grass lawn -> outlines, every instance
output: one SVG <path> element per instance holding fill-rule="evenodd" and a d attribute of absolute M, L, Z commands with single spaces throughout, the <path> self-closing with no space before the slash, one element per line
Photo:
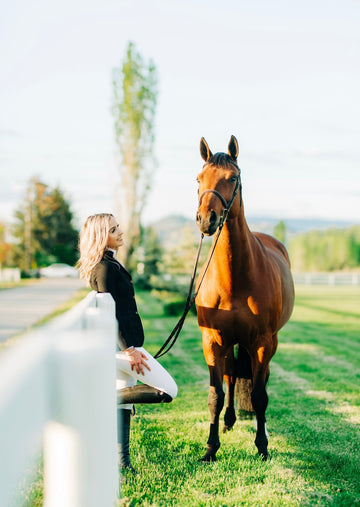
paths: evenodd
<path fill-rule="evenodd" d="M 267 505 L 310 506 L 315 505 L 352 506 L 360 503 L 360 342 L 359 338 L 360 320 L 359 308 L 360 288 L 310 287 L 298 287 L 295 309 L 291 320 L 281 333 L 279 349 L 273 360 L 268 390 L 270 402 L 267 412 L 271 460 L 265 463 L 258 459 L 254 443 L 255 435 L 252 421 L 237 421 L 232 431 L 221 436 L 221 447 L 217 455 L 219 461 L 209 464 L 199 463 L 197 459 L 203 455 L 208 434 L 209 418 L 207 405 L 208 375 L 201 347 L 201 336 L 194 317 L 189 316 L 177 343 L 171 351 L 160 360 L 176 379 L 179 387 L 179 396 L 170 405 L 139 405 L 132 423 L 131 451 L 132 461 L 138 472 L 137 477 L 127 476 L 122 491 L 121 506 L 252 506 Z M 138 300 L 146 331 L 146 348 L 152 353 L 156 352 L 171 330 L 176 319 L 164 317 L 161 306 L 146 293 L 139 293 Z"/>
<path fill-rule="evenodd" d="M 254 444 L 255 432 L 252 421 L 238 421 L 230 432 L 221 436 L 221 447 L 217 454 L 218 462 L 208 464 L 197 461 L 204 454 L 209 428 L 209 417 L 207 405 L 208 385 L 208 373 L 202 351 L 201 336 L 195 316 L 189 315 L 175 347 L 160 360 L 175 378 L 179 387 L 178 397 L 170 404 L 154 405 L 138 405 L 136 414 L 132 421 L 131 450 L 132 463 L 139 473 L 135 476 L 126 474 L 119 506 L 233 507 L 238 506 L 352 506 L 360 504 L 360 319 L 359 311 L 360 287 L 297 287 L 296 306 L 291 320 L 280 333 L 279 348 L 271 364 L 271 374 L 268 386 L 269 402 L 267 413 L 271 461 L 261 462 Z M 162 305 L 148 293 L 139 292 L 137 298 L 146 333 L 146 348 L 154 355 L 169 334 L 176 322 L 176 318 L 164 316 Z M 38 479 L 27 492 L 24 507 L 42 506 L 41 466 Z"/>

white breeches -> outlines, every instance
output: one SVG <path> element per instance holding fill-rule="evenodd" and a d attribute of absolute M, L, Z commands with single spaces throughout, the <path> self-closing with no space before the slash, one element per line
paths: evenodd
<path fill-rule="evenodd" d="M 129 356 L 123 352 L 116 352 L 116 389 L 120 390 L 126 387 L 131 387 L 137 384 L 137 380 L 143 383 L 151 386 L 170 395 L 174 399 L 177 395 L 177 386 L 174 380 L 161 364 L 142 347 L 137 347 L 135 348 L 147 356 L 147 363 L 150 368 L 150 371 L 144 367 L 144 375 L 136 373 L 135 368 L 133 371 L 130 365 Z M 132 404 L 119 404 L 118 408 L 132 409 Z"/>

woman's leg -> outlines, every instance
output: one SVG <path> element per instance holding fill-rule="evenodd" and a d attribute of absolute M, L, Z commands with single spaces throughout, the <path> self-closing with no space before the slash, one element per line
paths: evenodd
<path fill-rule="evenodd" d="M 135 369 L 131 370 L 129 359 L 125 353 L 121 352 L 116 353 L 116 358 L 117 376 L 118 378 L 125 374 L 126 374 L 143 383 L 154 388 L 161 393 L 166 393 L 172 399 L 176 397 L 177 393 L 177 386 L 174 380 L 161 364 L 154 358 L 142 347 L 137 349 L 146 355 L 148 364 L 150 368 L 150 371 L 146 370 L 144 375 L 136 373 Z M 136 386 L 136 388 L 140 388 L 142 386 Z"/>
<path fill-rule="evenodd" d="M 137 381 L 136 379 L 127 373 L 123 371 L 117 369 L 116 388 L 117 392 L 119 393 L 123 389 L 132 387 L 136 385 Z M 118 400 L 117 406 L 118 410 L 120 409 L 133 410 L 133 406 L 132 402 L 128 403 L 124 403 L 120 400 Z"/>
<path fill-rule="evenodd" d="M 145 370 L 145 375 L 137 374 L 135 370 L 131 370 L 131 367 L 127 355 L 121 352 L 116 353 L 116 360 L 117 376 L 116 385 L 118 396 L 118 408 L 117 412 L 118 428 L 118 456 L 119 464 L 122 469 L 128 469 L 135 473 L 130 461 L 129 445 L 130 433 L 130 416 L 133 403 L 149 403 L 170 402 L 177 394 L 177 386 L 174 380 L 169 374 L 144 348 L 139 349 L 148 357 L 148 364 L 151 370 Z M 136 385 L 138 379 L 145 384 Z"/>
<path fill-rule="evenodd" d="M 130 422 L 131 410 L 121 408 L 118 409 L 117 420 L 118 444 L 118 463 L 123 470 L 126 469 L 130 470 L 132 473 L 136 473 L 135 469 L 132 466 L 130 460 Z"/>

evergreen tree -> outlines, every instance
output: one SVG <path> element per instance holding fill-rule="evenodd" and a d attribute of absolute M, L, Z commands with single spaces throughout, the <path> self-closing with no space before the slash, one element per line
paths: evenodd
<path fill-rule="evenodd" d="M 77 259 L 77 249 L 78 233 L 72 224 L 73 215 L 69 203 L 64 197 L 61 190 L 57 187 L 52 189 L 36 178 L 31 178 L 27 189 L 25 201 L 15 213 L 16 222 L 13 228 L 13 235 L 17 240 L 14 257 L 18 266 L 27 273 L 32 269 L 50 264 L 54 262 L 61 262 L 73 265 Z"/>

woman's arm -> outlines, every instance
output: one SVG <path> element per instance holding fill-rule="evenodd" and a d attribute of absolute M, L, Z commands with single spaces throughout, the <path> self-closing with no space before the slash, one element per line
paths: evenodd
<path fill-rule="evenodd" d="M 114 278 L 111 274 L 108 264 L 104 262 L 100 262 L 94 267 L 92 279 L 95 283 L 96 289 L 97 291 L 102 293 L 106 292 L 111 293 L 114 299 L 115 287 L 115 282 Z"/>
<path fill-rule="evenodd" d="M 116 287 L 116 276 L 111 267 L 108 263 L 103 261 L 95 266 L 92 276 L 92 288 L 97 291 L 103 293 L 110 293 L 114 299 L 116 310 L 116 316 L 118 323 L 120 344 L 122 349 L 126 349 L 132 346 L 132 344 L 127 338 L 125 330 L 126 326 L 120 306 L 119 295 L 119 287 Z M 118 284 L 119 286 L 119 279 Z"/>
<path fill-rule="evenodd" d="M 109 292 L 112 296 L 115 302 L 116 308 L 116 315 L 118 322 L 119 331 L 121 335 L 121 340 L 125 346 L 125 353 L 128 355 L 131 369 L 135 369 L 136 373 L 144 375 L 144 368 L 145 366 L 149 371 L 150 369 L 146 362 L 147 358 L 142 352 L 138 350 L 128 342 L 126 334 L 124 331 L 126 327 L 125 323 L 123 322 L 121 309 L 119 307 L 120 304 L 118 295 L 120 280 L 117 281 L 118 285 L 116 284 L 116 280 L 111 268 L 107 263 L 103 262 L 97 265 L 94 270 L 94 279 L 98 292 Z"/>

